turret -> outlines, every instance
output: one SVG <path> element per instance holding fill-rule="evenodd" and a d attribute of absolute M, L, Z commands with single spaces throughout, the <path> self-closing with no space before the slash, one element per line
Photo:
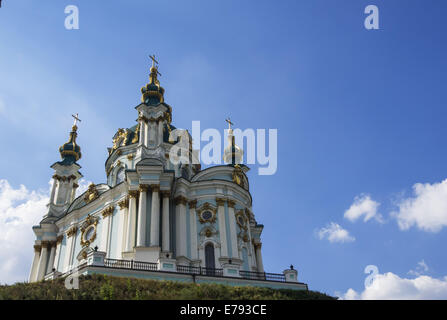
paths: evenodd
<path fill-rule="evenodd" d="M 79 172 L 80 166 L 77 162 L 81 157 L 81 147 L 76 143 L 77 133 L 77 121 L 81 121 L 78 117 L 73 115 L 75 119 L 72 128 L 72 130 L 69 135 L 69 141 L 62 145 L 59 150 L 62 160 L 55 163 L 50 167 L 55 171 L 53 178 L 53 184 L 51 192 L 50 201 L 48 205 L 49 209 L 47 216 L 49 217 L 58 216 L 67 208 L 74 199 L 78 185 L 78 181 L 83 175 Z"/>

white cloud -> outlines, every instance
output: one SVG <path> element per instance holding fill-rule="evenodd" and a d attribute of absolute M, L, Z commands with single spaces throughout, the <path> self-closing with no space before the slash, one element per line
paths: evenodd
<path fill-rule="evenodd" d="M 413 279 L 402 278 L 390 272 L 383 274 L 378 274 L 370 286 L 367 287 L 363 292 L 359 293 L 352 289 L 348 289 L 346 293 L 339 295 L 341 299 L 354 300 L 354 299 L 367 300 L 411 300 L 434 299 L 447 299 L 447 276 L 442 279 L 438 279 L 423 275 Z"/>
<path fill-rule="evenodd" d="M 86 191 L 87 191 L 88 187 L 92 182 L 84 179 L 80 179 L 78 183 L 79 187 L 77 188 L 75 198 L 76 198 Z"/>
<path fill-rule="evenodd" d="M 0 179 L 0 279 L 0 283 L 11 283 L 23 281 L 28 281 L 28 278 L 34 253 L 33 248 L 35 237 L 31 227 L 38 224 L 46 212 L 49 200 L 49 196 L 53 181 L 49 181 L 49 190 L 30 191 L 23 185 L 15 189 L 11 186 L 7 180 Z M 90 182 L 82 179 L 79 182 L 80 187 L 78 189 L 79 194 L 85 191 Z"/>
<path fill-rule="evenodd" d="M 447 226 L 447 179 L 439 183 L 430 184 L 428 183 L 425 184 L 417 183 L 413 186 L 413 192 L 414 196 L 406 199 L 401 200 L 398 204 L 399 210 L 391 213 L 396 218 L 400 229 L 407 230 L 411 227 L 414 226 L 422 230 L 435 233 L 440 231 L 443 227 Z"/>
<path fill-rule="evenodd" d="M 332 222 L 327 225 L 327 226 L 322 228 L 318 230 L 317 234 L 320 240 L 325 239 L 327 239 L 329 242 L 334 243 L 338 242 L 339 243 L 352 242 L 356 239 L 350 235 L 348 231 L 344 229 L 338 224 L 333 222 Z"/>
<path fill-rule="evenodd" d="M 0 179 L 0 241 L 1 245 L 0 250 L 0 283 L 10 283 L 27 280 L 32 261 L 33 255 L 34 234 L 31 229 L 33 225 L 37 224 L 44 215 L 49 198 L 49 191 L 31 191 L 22 185 L 16 189 L 11 186 L 7 180 Z"/>
<path fill-rule="evenodd" d="M 361 194 L 360 196 L 355 197 L 354 202 L 346 212 L 345 210 L 344 217 L 352 222 L 356 221 L 363 216 L 363 221 L 366 222 L 373 218 L 379 222 L 383 222 L 382 216 L 377 210 L 380 205 L 381 204 L 373 200 L 372 200 L 370 196 L 365 194 Z"/>
<path fill-rule="evenodd" d="M 415 270 L 410 270 L 408 273 L 408 274 L 416 276 L 419 276 L 427 272 L 429 269 L 428 265 L 425 263 L 424 259 L 420 261 L 419 261 Z"/>

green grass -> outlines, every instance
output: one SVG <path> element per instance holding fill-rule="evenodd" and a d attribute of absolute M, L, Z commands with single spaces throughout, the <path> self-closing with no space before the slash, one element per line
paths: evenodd
<path fill-rule="evenodd" d="M 147 280 L 99 275 L 88 275 L 79 277 L 79 290 L 69 290 L 65 288 L 64 279 L 60 279 L 35 283 L 17 283 L 13 285 L 0 285 L 0 300 L 120 300 L 174 299 L 203 300 L 236 300 L 240 299 L 255 300 L 307 300 L 336 299 L 328 295 L 313 291 L 301 291 L 244 286 L 237 287 L 218 284 L 198 284 L 169 281 Z"/>

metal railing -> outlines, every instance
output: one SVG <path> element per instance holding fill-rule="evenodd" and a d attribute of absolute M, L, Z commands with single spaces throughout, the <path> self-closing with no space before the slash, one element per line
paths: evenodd
<path fill-rule="evenodd" d="M 266 273 L 247 271 L 240 270 L 239 273 L 241 277 L 245 279 L 256 280 L 275 281 L 280 282 L 284 282 L 286 281 L 285 276 L 284 274 L 268 273 Z"/>
<path fill-rule="evenodd" d="M 212 268 L 200 267 L 177 265 L 177 272 L 182 273 L 193 274 L 211 276 L 223 277 L 223 269 Z"/>
<path fill-rule="evenodd" d="M 104 267 L 113 268 L 135 270 L 147 271 L 170 272 L 168 271 L 163 271 L 158 269 L 158 264 L 156 263 L 138 261 L 128 260 L 124 260 L 105 258 L 104 261 Z M 200 267 L 181 265 L 176 265 L 176 272 L 178 273 L 199 275 L 219 277 L 224 277 L 223 269 Z M 257 280 L 281 282 L 286 282 L 285 274 L 258 272 L 239 270 L 239 274 L 241 278 L 251 280 Z M 77 267 L 78 270 L 88 265 L 85 263 Z"/>
<path fill-rule="evenodd" d="M 104 266 L 107 267 L 112 268 L 129 269 L 133 270 L 152 271 L 158 271 L 158 264 L 156 263 L 144 262 L 140 261 L 126 260 L 111 259 L 107 258 L 105 259 L 104 260 Z"/>

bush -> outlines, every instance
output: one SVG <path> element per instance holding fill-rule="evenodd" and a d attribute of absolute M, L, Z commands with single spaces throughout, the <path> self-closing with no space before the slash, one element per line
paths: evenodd
<path fill-rule="evenodd" d="M 34 283 L 17 283 L 13 285 L 0 285 L 0 300 L 120 300 L 146 300 L 150 299 L 173 300 L 183 299 L 188 300 L 203 300 L 207 299 L 218 300 L 238 300 L 242 299 L 249 300 L 305 300 L 336 299 L 328 295 L 313 291 L 300 291 L 284 289 L 277 290 L 268 288 L 245 286 L 236 287 L 219 284 L 201 284 L 156 280 L 148 280 L 114 277 L 102 275 L 88 275 L 79 277 L 79 290 L 69 290 L 65 288 L 64 279 L 59 279 Z"/>

